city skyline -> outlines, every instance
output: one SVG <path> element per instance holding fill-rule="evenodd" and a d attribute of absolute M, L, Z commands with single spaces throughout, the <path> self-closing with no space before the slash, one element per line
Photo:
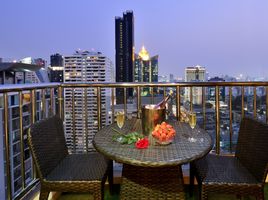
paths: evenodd
<path fill-rule="evenodd" d="M 3 30 L 0 35 L 0 57 L 20 59 L 28 56 L 45 58 L 49 64 L 49 56 L 56 53 L 67 55 L 73 53 L 75 49 L 89 50 L 94 49 L 103 53 L 112 60 L 115 66 L 115 33 L 114 20 L 116 16 L 121 16 L 126 10 L 132 10 L 134 15 L 135 29 L 135 53 L 137 53 L 143 44 L 150 53 L 159 55 L 159 75 L 173 75 L 183 77 L 185 67 L 200 65 L 206 68 L 211 76 L 227 75 L 236 76 L 241 74 L 258 77 L 268 77 L 268 61 L 266 54 L 268 50 L 268 26 L 266 22 L 268 18 L 268 2 L 263 0 L 256 2 L 245 0 L 217 2 L 210 0 L 200 2 L 171 0 L 163 2 L 147 1 L 119 1 L 115 2 L 103 1 L 94 1 L 64 2 L 63 0 L 55 1 L 36 2 L 32 0 L 25 2 L 1 2 L 2 10 L 0 14 L 0 24 Z"/>

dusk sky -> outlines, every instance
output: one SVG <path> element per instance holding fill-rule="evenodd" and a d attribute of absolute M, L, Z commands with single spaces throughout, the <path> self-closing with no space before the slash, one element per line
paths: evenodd
<path fill-rule="evenodd" d="M 111 0 L 46 0 L 42 1 L 32 0 L 7 0 L 0 3 L 0 57 L 4 58 L 20 59 L 27 56 L 44 58 L 49 62 L 49 55 L 56 53 L 64 55 L 71 55 L 76 49 L 101 51 L 114 62 L 115 58 L 115 16 L 122 16 L 124 11 L 132 9 L 135 19 L 135 48 L 137 53 L 143 44 L 152 56 L 159 54 L 159 75 L 167 75 L 172 73 L 176 76 L 184 77 L 184 67 L 200 65 L 206 68 L 211 76 L 229 75 L 236 76 L 240 74 L 258 77 L 268 77 L 268 0 L 204 0 L 200 1 L 188 0 Z"/>

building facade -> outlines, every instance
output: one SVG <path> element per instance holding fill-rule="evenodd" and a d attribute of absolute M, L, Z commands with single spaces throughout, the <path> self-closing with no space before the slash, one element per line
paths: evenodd
<path fill-rule="evenodd" d="M 134 19 L 133 12 L 131 11 L 126 11 L 123 15 L 123 17 L 116 17 L 115 20 L 115 47 L 116 53 L 115 57 L 116 67 L 116 82 L 133 82 L 133 75 L 134 71 L 133 67 L 134 55 Z M 124 99 L 123 94 L 123 89 L 118 88 L 117 90 L 116 88 L 116 98 L 117 104 L 122 104 Z M 128 89 L 127 92 L 127 98 L 132 97 L 133 95 L 133 89 Z"/>
<path fill-rule="evenodd" d="M 64 91 L 65 102 L 64 104 L 65 118 L 65 132 L 67 145 L 70 151 L 75 152 L 83 152 L 92 149 L 92 139 L 98 129 L 97 104 L 97 88 L 78 88 L 72 89 L 67 87 Z M 100 52 L 76 51 L 75 54 L 68 56 L 64 56 L 64 83 L 77 83 L 100 82 L 110 82 L 114 81 L 113 76 L 113 71 L 112 62 Z M 104 126 L 108 120 L 110 103 L 110 89 L 101 89 L 101 122 Z M 75 101 L 75 106 L 71 103 Z M 73 123 L 73 119 L 75 119 L 75 123 Z"/>
<path fill-rule="evenodd" d="M 185 81 L 188 82 L 202 82 L 206 81 L 206 69 L 203 67 L 198 65 L 194 67 L 189 67 L 185 68 Z M 202 88 L 198 87 L 193 87 L 192 90 L 192 98 L 193 104 L 197 104 L 198 105 L 202 104 Z M 191 88 L 185 88 L 185 99 L 186 101 L 190 101 L 191 92 Z"/>
<path fill-rule="evenodd" d="M 45 60 L 41 58 L 37 58 L 35 59 L 31 57 L 27 57 L 20 60 L 21 63 L 29 64 L 33 64 L 36 65 L 40 67 L 40 69 L 33 72 L 31 71 L 25 73 L 26 79 L 25 77 L 26 83 L 47 83 L 49 82 L 48 71 Z M 22 79 L 23 75 L 22 73 L 17 73 L 17 75 L 18 83 L 22 82 L 23 78 Z"/>

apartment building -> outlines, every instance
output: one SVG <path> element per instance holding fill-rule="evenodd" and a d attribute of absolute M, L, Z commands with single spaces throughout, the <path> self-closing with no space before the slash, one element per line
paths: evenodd
<path fill-rule="evenodd" d="M 64 104 L 65 128 L 66 140 L 68 147 L 71 152 L 84 152 L 92 149 L 92 139 L 98 129 L 97 102 L 97 88 L 68 88 L 64 90 L 65 103 Z M 72 55 L 64 56 L 64 83 L 85 83 L 108 82 L 114 81 L 113 76 L 113 71 L 112 62 L 104 55 L 100 52 L 77 51 Z M 101 91 L 101 122 L 104 126 L 109 120 L 110 97 L 111 89 L 103 89 Z"/>

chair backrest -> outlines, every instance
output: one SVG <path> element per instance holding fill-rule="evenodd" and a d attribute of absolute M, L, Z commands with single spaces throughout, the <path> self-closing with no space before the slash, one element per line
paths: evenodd
<path fill-rule="evenodd" d="M 255 177 L 258 181 L 264 183 L 267 175 L 268 167 L 268 125 L 253 119 L 249 118 L 245 118 L 241 121 L 238 139 L 236 152 L 236 156 L 242 163 Z"/>
<path fill-rule="evenodd" d="M 38 173 L 41 180 L 45 178 L 68 153 L 64 135 L 63 122 L 58 116 L 54 116 L 49 118 L 39 121 L 35 123 L 29 128 L 28 133 L 28 142 L 35 164 L 36 164 Z"/>

